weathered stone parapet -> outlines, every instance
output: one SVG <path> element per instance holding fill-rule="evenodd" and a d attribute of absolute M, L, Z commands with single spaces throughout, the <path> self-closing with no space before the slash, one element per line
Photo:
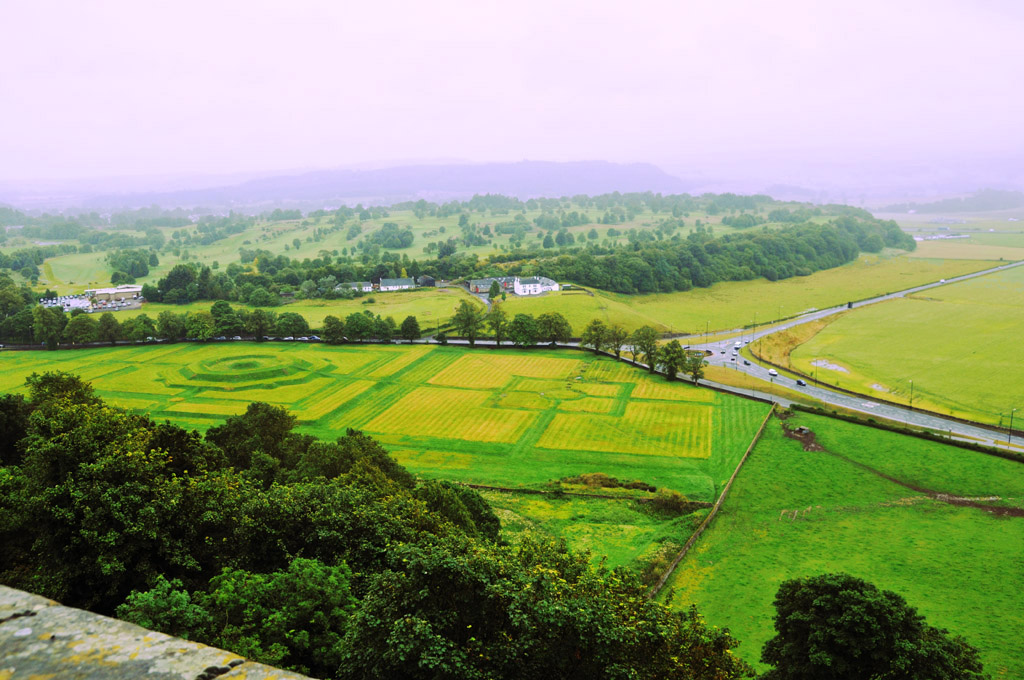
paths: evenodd
<path fill-rule="evenodd" d="M 85 611 L 62 606 L 51 600 L 0 585 L 0 680 L 18 680 L 22 678 L 59 678 L 63 680 L 122 679 L 173 680 L 309 680 L 304 676 L 252 662 L 232 653 L 148 630 L 135 625 Z"/>

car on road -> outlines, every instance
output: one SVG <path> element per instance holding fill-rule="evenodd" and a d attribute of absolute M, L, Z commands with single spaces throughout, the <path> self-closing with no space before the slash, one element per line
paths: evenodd
<path fill-rule="evenodd" d="M 746 364 L 747 366 L 751 365 L 751 363 L 750 361 L 745 359 L 743 362 L 745 366 Z"/>
<path fill-rule="evenodd" d="M 726 352 L 723 348 L 720 353 L 724 355 Z"/>
<path fill-rule="evenodd" d="M 798 379 L 797 378 L 796 383 L 798 386 L 807 386 L 807 384 L 804 380 L 800 379 Z"/>
<path fill-rule="evenodd" d="M 282 339 L 285 341 L 293 341 L 296 339 L 292 336 L 287 336 Z"/>
<path fill-rule="evenodd" d="M 770 369 L 769 368 L 768 373 L 771 376 L 776 377 L 778 376 L 778 372 L 774 369 Z"/>

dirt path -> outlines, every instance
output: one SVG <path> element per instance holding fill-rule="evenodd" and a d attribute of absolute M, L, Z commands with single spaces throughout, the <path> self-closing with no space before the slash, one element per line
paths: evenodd
<path fill-rule="evenodd" d="M 838 453 L 826 449 L 817 442 L 815 433 L 804 427 L 792 429 L 783 424 L 784 435 L 801 443 L 805 451 L 821 452 L 826 453 L 900 486 L 925 495 L 937 501 L 956 506 L 977 508 L 1001 517 L 1024 517 L 1024 508 L 992 505 L 989 501 L 996 501 L 1003 500 L 998 496 L 990 496 L 982 499 L 962 496 L 930 489 L 913 484 L 886 474 L 865 464 Z"/>

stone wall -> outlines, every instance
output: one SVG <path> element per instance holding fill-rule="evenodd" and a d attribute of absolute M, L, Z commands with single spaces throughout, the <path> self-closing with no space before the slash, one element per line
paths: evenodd
<path fill-rule="evenodd" d="M 0 680 L 18 680 L 22 678 L 51 678 L 65 680 L 120 679 L 177 680 L 309 680 L 304 676 L 249 661 L 233 653 L 151 631 L 138 626 L 85 611 L 62 606 L 51 600 L 0 585 Z"/>

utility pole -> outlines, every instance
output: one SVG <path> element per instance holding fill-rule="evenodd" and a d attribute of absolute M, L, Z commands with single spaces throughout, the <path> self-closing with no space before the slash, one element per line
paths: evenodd
<path fill-rule="evenodd" d="M 1014 414 L 1017 408 L 1013 408 L 1010 413 L 1010 422 L 1008 436 L 1008 447 L 1012 443 L 1013 421 Z"/>

